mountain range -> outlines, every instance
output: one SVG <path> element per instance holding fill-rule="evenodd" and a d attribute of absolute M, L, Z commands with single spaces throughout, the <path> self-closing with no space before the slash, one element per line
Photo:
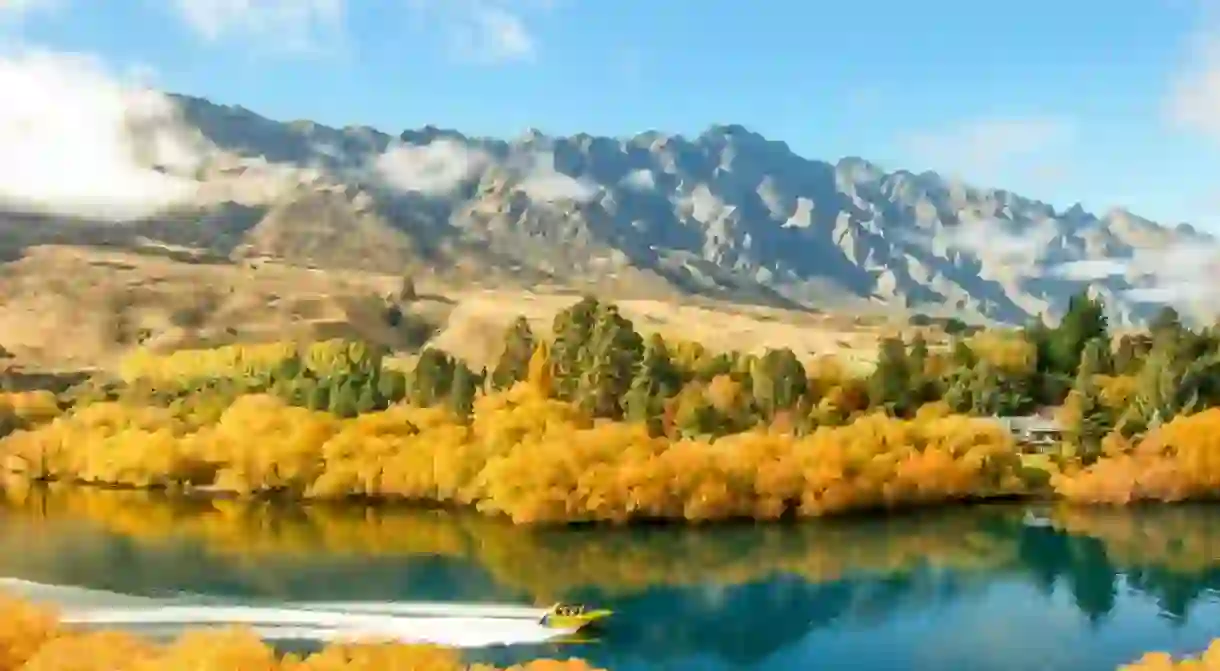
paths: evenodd
<path fill-rule="evenodd" d="M 604 289 L 625 294 L 692 296 L 829 310 L 918 312 L 1013 324 L 1041 314 L 1061 315 L 1070 296 L 1086 288 L 1104 297 L 1116 323 L 1139 323 L 1167 302 L 1189 315 L 1208 316 L 1215 303 L 1204 288 L 1217 241 L 1186 224 L 1167 227 L 1118 208 L 1097 216 L 1076 205 L 1063 209 L 1000 189 L 979 187 L 930 172 L 887 171 L 863 158 L 849 157 L 833 163 L 801 157 L 781 141 L 771 140 L 738 125 L 716 125 L 693 137 L 652 132 L 617 138 L 579 134 L 560 138 L 531 129 L 513 140 L 476 137 L 431 126 L 394 135 L 366 127 L 333 128 L 308 121 L 276 122 L 245 109 L 178 95 L 167 97 L 170 111 L 131 119 L 126 129 L 132 152 L 163 181 L 141 193 L 166 187 L 163 199 L 143 198 L 136 213 L 10 202 L 0 224 L 24 245 L 42 241 L 175 246 L 235 262 L 267 258 L 320 268 L 419 273 L 485 284 L 541 284 Z"/>

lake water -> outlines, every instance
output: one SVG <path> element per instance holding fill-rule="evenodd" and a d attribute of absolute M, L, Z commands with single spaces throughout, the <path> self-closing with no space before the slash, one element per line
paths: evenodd
<path fill-rule="evenodd" d="M 792 669 L 1038 671 L 1109 671 L 1146 651 L 1197 652 L 1220 632 L 1220 507 L 1168 507 L 1133 510 L 1040 509 L 1051 524 L 1037 523 L 1022 506 L 974 508 L 786 526 L 543 531 L 524 529 L 474 515 L 382 509 L 316 508 L 290 510 L 231 502 L 183 502 L 139 493 L 68 490 L 8 492 L 0 514 L 0 577 L 146 596 L 187 593 L 248 599 L 482 602 L 529 605 L 569 599 L 614 609 L 615 618 L 595 643 L 512 646 L 474 651 L 473 658 L 501 663 L 541 656 L 580 656 L 615 671 L 654 669 Z"/>

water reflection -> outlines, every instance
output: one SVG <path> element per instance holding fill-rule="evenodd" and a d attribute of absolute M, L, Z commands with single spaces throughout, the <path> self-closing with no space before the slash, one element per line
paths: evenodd
<path fill-rule="evenodd" d="M 709 529 L 529 530 L 479 516 L 394 509 L 319 507 L 285 509 L 265 504 L 183 501 L 150 494 L 64 489 L 9 490 L 0 525 L 0 575 L 154 596 L 174 591 L 294 599 L 367 599 L 544 602 L 567 598 L 605 603 L 620 613 L 600 644 L 564 650 L 618 668 L 794 668 L 816 660 L 854 668 L 1109 669 L 1147 649 L 1194 650 L 1220 634 L 1215 590 L 1220 586 L 1220 509 L 1201 506 L 1143 509 L 1138 511 L 1055 509 L 1050 527 L 1025 526 L 1020 508 L 990 507 L 864 520 L 840 520 L 794 526 L 744 526 Z M 510 650 L 487 653 L 507 662 L 538 651 Z"/>

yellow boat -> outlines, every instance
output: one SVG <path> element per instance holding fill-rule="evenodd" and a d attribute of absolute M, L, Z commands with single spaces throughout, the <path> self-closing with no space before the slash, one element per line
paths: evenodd
<path fill-rule="evenodd" d="M 582 630 L 612 615 L 612 611 L 605 609 L 587 609 L 584 605 L 564 604 L 560 603 L 551 607 L 541 620 L 541 625 L 553 628 Z"/>

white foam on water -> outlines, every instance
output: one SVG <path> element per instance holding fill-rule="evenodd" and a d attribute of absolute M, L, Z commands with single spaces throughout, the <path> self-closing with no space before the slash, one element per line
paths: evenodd
<path fill-rule="evenodd" d="M 65 624 L 87 628 L 119 627 L 155 636 L 173 636 L 187 628 L 237 626 L 248 627 L 268 640 L 348 641 L 381 640 L 469 648 L 522 644 L 536 644 L 573 634 L 577 629 L 544 627 L 540 622 L 547 609 L 513 605 L 412 602 L 358 602 L 344 601 L 284 603 L 261 605 L 236 603 L 203 596 L 183 596 L 159 599 L 70 586 L 49 585 L 9 578 L 0 578 L 0 588 L 36 602 L 56 605 Z"/>
<path fill-rule="evenodd" d="M 404 615 L 422 615 L 456 617 L 514 618 L 540 620 L 550 609 L 525 606 L 473 603 L 465 604 L 434 602 L 424 602 L 328 601 L 326 602 L 286 602 L 282 606 L 297 609 Z"/>
<path fill-rule="evenodd" d="M 11 578 L 0 578 L 0 589 L 30 601 L 41 603 L 49 603 L 61 606 L 97 604 L 102 605 L 155 605 L 161 601 L 146 597 L 139 597 L 113 592 L 66 585 L 52 585 Z"/>
<path fill-rule="evenodd" d="M 534 619 L 448 616 L 405 616 L 369 613 L 349 613 L 340 611 L 242 606 L 186 606 L 168 605 L 159 607 L 74 609 L 63 613 L 61 619 L 65 624 L 98 627 L 116 626 L 140 630 L 148 627 L 159 629 L 236 625 L 247 626 L 279 638 L 310 640 L 344 640 L 373 639 L 463 647 L 543 643 L 551 639 L 573 634 L 576 630 L 571 628 L 559 629 L 544 626 Z"/>

